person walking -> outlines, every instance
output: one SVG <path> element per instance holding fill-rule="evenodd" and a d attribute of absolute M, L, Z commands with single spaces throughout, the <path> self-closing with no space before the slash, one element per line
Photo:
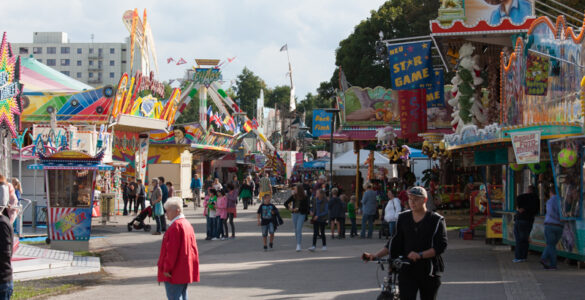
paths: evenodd
<path fill-rule="evenodd" d="M 199 177 L 199 174 L 196 173 L 192 179 L 190 186 L 191 192 L 192 190 L 194 205 L 194 209 L 201 206 L 201 190 L 202 186 L 201 181 Z"/>
<path fill-rule="evenodd" d="M 227 216 L 231 229 L 231 239 L 235 239 L 235 231 L 234 220 L 237 216 L 237 211 L 236 211 L 238 196 L 238 191 L 236 187 L 232 184 L 228 184 L 227 186 L 228 192 L 226 196 L 227 198 Z M 226 230 L 226 235 L 228 235 L 228 233 Z"/>
<path fill-rule="evenodd" d="M 340 231 L 339 238 L 341 239 L 345 239 L 346 237 L 346 228 L 345 230 L 346 218 L 347 208 L 349 199 L 347 195 L 343 193 L 342 193 L 340 197 L 342 208 L 341 213 L 339 219 L 340 227 Z"/>
<path fill-rule="evenodd" d="M 124 210 L 124 215 L 127 215 L 132 212 L 133 208 L 133 205 L 136 206 L 137 194 L 138 190 L 138 186 L 135 180 L 135 177 L 131 177 L 128 184 L 128 208 L 127 210 L 125 205 Z"/>
<path fill-rule="evenodd" d="M 211 196 L 211 193 L 208 191 L 205 196 L 203 202 L 203 215 L 205 216 L 206 220 L 206 236 L 205 240 L 211 240 L 212 238 L 212 221 L 209 215 L 208 207 L 208 203 Z"/>
<path fill-rule="evenodd" d="M 13 272 L 11 262 L 13 251 L 13 233 L 12 222 L 10 222 L 8 208 L 4 202 L 0 208 L 0 299 L 10 299 L 13 292 Z"/>
<path fill-rule="evenodd" d="M 361 201 L 362 207 L 362 227 L 361 231 L 360 238 L 366 238 L 366 223 L 368 227 L 367 239 L 371 239 L 372 238 L 374 223 L 375 216 L 377 208 L 377 193 L 373 189 L 372 185 L 369 181 L 366 185 L 366 190 L 363 196 Z"/>
<path fill-rule="evenodd" d="M 124 208 L 123 209 L 123 215 L 127 215 L 128 213 L 127 209 L 129 198 L 129 185 L 128 181 L 123 181 L 121 186 L 123 199 Z"/>
<path fill-rule="evenodd" d="M 398 216 L 402 210 L 400 203 L 400 201 L 394 194 L 390 189 L 387 193 L 388 197 L 388 201 L 385 208 L 384 219 L 389 225 L 389 233 L 390 237 L 394 236 L 396 227 L 396 221 L 398 220 Z"/>
<path fill-rule="evenodd" d="M 389 255 L 393 259 L 401 257 L 409 259 L 410 264 L 401 269 L 399 275 L 399 290 L 401 299 L 415 299 L 420 292 L 420 300 L 436 299 L 438 290 L 441 284 L 441 277 L 444 271 L 444 263 L 441 256 L 447 248 L 447 237 L 445 219 L 440 215 L 427 209 L 425 203 L 428 199 L 426 190 L 420 186 L 416 186 L 407 191 L 411 210 L 399 214 L 396 227 L 396 233 L 393 238 L 389 239 L 385 246 L 374 255 L 366 252 L 362 254 L 362 260 L 369 261 Z"/>
<path fill-rule="evenodd" d="M 325 227 L 327 222 L 328 216 L 328 205 L 325 191 L 321 190 L 316 191 L 316 196 L 313 200 L 313 204 L 311 210 L 311 217 L 313 225 L 314 232 L 313 233 L 313 241 L 312 246 L 308 250 L 313 252 L 316 248 L 317 237 L 320 235 L 322 240 L 322 251 L 327 251 L 326 242 Z"/>
<path fill-rule="evenodd" d="M 264 199 L 264 195 L 267 194 L 269 194 L 271 198 L 272 196 L 272 187 L 270 179 L 268 173 L 266 173 L 260 178 L 259 187 L 259 197 L 260 199 Z"/>
<path fill-rule="evenodd" d="M 516 202 L 517 212 L 514 217 L 514 233 L 516 245 L 515 248 L 515 257 L 512 262 L 516 263 L 525 262 L 527 258 L 529 247 L 529 238 L 533 225 L 535 216 L 539 210 L 539 200 L 534 186 L 530 185 L 528 188 L 528 193 L 519 195 Z"/>
<path fill-rule="evenodd" d="M 146 194 L 145 187 L 142 181 L 142 179 L 137 179 L 138 192 L 137 193 L 137 203 L 135 206 L 134 214 L 135 213 L 136 215 L 139 209 L 141 211 L 145 209 L 145 202 Z M 137 208 L 140 206 L 140 209 Z"/>
<path fill-rule="evenodd" d="M 171 198 L 169 197 L 174 197 L 175 195 L 175 190 L 172 183 L 173 182 L 167 181 L 166 184 L 168 192 L 168 197 Z"/>
<path fill-rule="evenodd" d="M 217 191 L 219 192 L 219 191 L 223 189 L 223 187 L 221 183 L 220 182 L 219 178 L 215 178 L 213 183 L 212 188 L 213 188 Z"/>
<path fill-rule="evenodd" d="M 350 198 L 350 200 L 347 205 L 347 214 L 350 220 L 351 224 L 350 237 L 352 238 L 358 236 L 357 232 L 356 215 L 356 198 L 353 194 Z"/>
<path fill-rule="evenodd" d="M 268 251 L 267 240 L 268 234 L 270 234 L 270 239 L 269 246 L 271 251 L 273 248 L 274 237 L 275 227 L 273 221 L 273 216 L 278 215 L 277 208 L 271 202 L 271 194 L 263 194 L 263 203 L 259 207 L 257 213 L 257 223 L 262 229 L 262 233 L 263 247 L 264 251 Z"/>
<path fill-rule="evenodd" d="M 240 186 L 239 192 L 239 196 L 242 200 L 244 208 L 244 210 L 247 210 L 252 201 L 253 193 L 252 181 L 250 177 L 246 177 L 246 179 L 244 183 Z"/>
<path fill-rule="evenodd" d="M 186 300 L 188 284 L 200 281 L 199 266 L 199 256 L 198 249 L 193 227 L 185 218 L 183 214 L 183 202 L 181 198 L 177 197 L 172 197 L 165 203 L 166 217 L 170 221 L 169 227 L 163 238 L 158 263 L 157 282 L 164 282 L 167 299 L 172 300 Z"/>
<path fill-rule="evenodd" d="M 159 186 L 159 182 L 157 178 L 153 178 L 149 187 L 151 195 L 150 196 L 150 202 L 153 209 L 153 215 L 156 222 L 156 231 L 151 234 L 155 235 L 161 235 L 162 227 L 161 217 L 164 216 L 164 209 L 162 206 L 162 192 Z"/>
<path fill-rule="evenodd" d="M 217 238 L 223 240 L 227 240 L 229 236 L 228 237 L 227 214 L 227 208 L 228 202 L 225 190 L 221 189 L 219 192 L 218 199 L 216 207 L 216 214 L 217 222 L 219 225 L 219 229 Z"/>
<path fill-rule="evenodd" d="M 543 265 L 544 269 L 551 270 L 557 270 L 557 254 L 556 247 L 562 235 L 564 226 L 560 219 L 560 200 L 555 191 L 555 187 L 551 185 L 549 192 L 549 198 L 546 203 L 546 213 L 544 223 L 544 229 L 546 245 L 541 257 L 540 263 Z"/>
<path fill-rule="evenodd" d="M 159 186 L 161 190 L 162 196 L 162 201 L 163 207 L 169 197 L 168 189 L 165 183 L 165 178 L 161 176 L 162 177 L 158 177 L 159 182 Z M 161 227 L 163 232 L 165 232 L 167 227 L 165 218 L 163 218 L 165 217 L 161 218 Z"/>
<path fill-rule="evenodd" d="M 296 251 L 300 252 L 302 248 L 302 228 L 307 216 L 309 212 L 309 204 L 310 202 L 309 197 L 306 193 L 301 183 L 297 183 L 295 187 L 294 194 L 285 201 L 284 206 L 292 212 L 292 216 L 293 226 L 295 231 L 296 245 Z"/>
<path fill-rule="evenodd" d="M 338 188 L 333 188 L 331 192 L 332 196 L 328 204 L 329 217 L 331 230 L 331 239 L 335 239 L 335 229 L 337 229 L 337 236 L 340 237 L 341 235 L 341 220 L 343 219 L 344 211 L 341 199 L 338 196 L 339 191 Z"/>

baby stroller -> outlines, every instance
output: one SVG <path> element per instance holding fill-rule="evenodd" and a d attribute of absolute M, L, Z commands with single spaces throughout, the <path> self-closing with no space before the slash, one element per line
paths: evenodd
<path fill-rule="evenodd" d="M 152 216 L 152 206 L 149 206 L 142 210 L 132 221 L 128 223 L 127 227 L 129 232 L 133 229 L 138 230 L 142 229 L 148 233 L 151 229 L 151 225 L 145 224 L 144 221 L 147 217 Z"/>

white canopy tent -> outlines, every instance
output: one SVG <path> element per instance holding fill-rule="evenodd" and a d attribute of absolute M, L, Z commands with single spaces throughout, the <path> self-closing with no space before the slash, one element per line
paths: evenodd
<path fill-rule="evenodd" d="M 351 150 L 333 159 L 333 170 L 335 175 L 355 175 L 357 158 L 357 154 L 355 154 L 353 150 Z M 376 169 L 383 168 L 388 169 L 390 178 L 395 177 L 398 175 L 396 164 L 391 164 L 389 159 L 384 155 L 379 152 L 374 152 L 374 165 Z M 367 174 L 368 167 L 365 163 L 369 156 L 370 150 L 361 149 L 360 152 L 360 158 L 359 165 L 363 175 Z M 326 162 L 325 171 L 329 170 L 329 162 Z"/>

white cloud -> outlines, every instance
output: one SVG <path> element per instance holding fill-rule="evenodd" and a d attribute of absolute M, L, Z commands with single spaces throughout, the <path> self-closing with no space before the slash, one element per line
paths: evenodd
<path fill-rule="evenodd" d="M 72 1 L 58 0 L 54 1 L 30 0 L 4 3 L 0 15 L 3 25 L 2 30 L 7 31 L 9 42 L 31 42 L 33 31 L 67 31 L 72 42 L 89 42 L 91 33 L 95 35 L 95 42 L 122 42 L 128 33 L 121 21 L 123 11 L 137 7 L 140 13 L 146 8 L 156 44 L 161 80 L 182 77 L 186 65 L 166 64 L 166 57 L 184 58 L 193 64 L 193 58 L 215 58 L 224 59 L 235 56 L 239 57 L 224 69 L 224 79 L 234 79 L 245 66 L 265 80 L 269 87 L 290 84 L 285 75 L 288 70 L 286 54 L 278 51 L 284 43 L 288 43 L 293 69 L 293 76 L 297 96 L 301 99 L 308 92 L 314 93 L 320 82 L 329 80 L 333 72 L 335 59 L 334 52 L 340 41 L 348 36 L 359 22 L 369 16 L 371 10 L 376 10 L 385 1 L 379 0 L 352 1 L 348 0 L 300 0 L 272 1 L 268 0 L 222 1 L 156 1 L 152 0 L 132 1 L 103 0 L 97 1 L 82 0 Z"/>

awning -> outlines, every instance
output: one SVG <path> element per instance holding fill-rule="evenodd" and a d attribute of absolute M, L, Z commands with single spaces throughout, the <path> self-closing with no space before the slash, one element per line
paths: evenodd
<path fill-rule="evenodd" d="M 30 170 L 89 170 L 108 171 L 115 170 L 113 166 L 101 164 L 88 165 L 80 164 L 33 164 L 26 167 Z"/>

